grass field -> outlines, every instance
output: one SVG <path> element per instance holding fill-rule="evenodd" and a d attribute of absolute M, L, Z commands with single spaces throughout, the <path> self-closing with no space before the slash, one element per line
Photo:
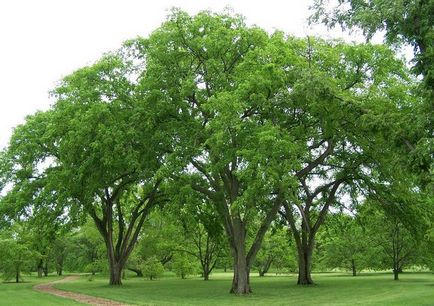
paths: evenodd
<path fill-rule="evenodd" d="M 38 283 L 55 281 L 63 277 L 50 276 L 45 278 L 39 279 L 33 276 L 24 276 L 26 282 L 17 284 L 15 283 L 4 283 L 0 282 L 0 306 L 23 306 L 27 305 L 46 306 L 73 306 L 84 305 L 67 299 L 66 299 L 38 292 L 31 288 Z"/>
<path fill-rule="evenodd" d="M 75 282 L 58 284 L 57 288 L 63 289 L 140 305 L 284 305 L 434 305 L 434 273 L 403 273 L 400 281 L 393 281 L 390 273 L 375 273 L 362 275 L 355 277 L 347 275 L 334 273 L 314 274 L 314 280 L 318 284 L 310 287 L 302 287 L 295 285 L 296 279 L 295 275 L 283 276 L 269 276 L 262 278 L 251 276 L 251 282 L 254 293 L 247 297 L 232 296 L 228 292 L 231 281 L 231 273 L 217 273 L 212 275 L 212 279 L 206 282 L 198 278 L 192 278 L 184 280 L 173 278 L 163 278 L 159 280 L 152 281 L 136 278 L 130 278 L 124 281 L 124 285 L 119 288 L 112 288 L 107 285 L 107 278 L 97 277 L 90 282 L 86 276 Z M 37 305 L 51 305 L 41 303 Z M 42 301 L 49 302 L 47 298 Z"/>

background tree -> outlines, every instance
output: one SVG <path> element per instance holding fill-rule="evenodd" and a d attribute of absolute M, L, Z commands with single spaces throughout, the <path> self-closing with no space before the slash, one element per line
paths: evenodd
<path fill-rule="evenodd" d="M 379 268 L 388 268 L 393 270 L 394 280 L 399 280 L 399 274 L 405 266 L 415 262 L 415 257 L 418 252 L 419 242 L 418 235 L 414 233 L 405 226 L 396 215 L 388 214 L 381 210 L 377 204 L 371 202 L 366 204 L 360 211 L 360 217 L 365 225 L 366 223 L 367 235 L 371 238 L 372 248 L 377 250 L 370 255 L 376 259 L 370 264 Z"/>
<path fill-rule="evenodd" d="M 370 236 L 369 236 L 355 216 L 348 215 L 344 213 L 339 213 L 330 215 L 319 238 L 321 242 L 321 250 L 322 252 L 320 260 L 327 268 L 343 268 L 352 271 L 352 275 L 355 276 L 363 269 L 369 267 L 368 254 L 373 255 L 373 252 L 368 253 L 368 249 L 373 248 Z"/>
<path fill-rule="evenodd" d="M 176 254 L 172 265 L 172 269 L 175 271 L 176 275 L 184 279 L 189 275 L 194 275 L 197 273 L 198 269 L 198 265 L 197 258 L 185 253 L 180 253 Z"/>
<path fill-rule="evenodd" d="M 151 257 L 150 257 L 142 264 L 141 271 L 143 271 L 143 275 L 151 280 L 153 280 L 162 276 L 163 276 L 164 270 L 164 266 L 163 266 L 158 258 L 154 256 L 153 256 Z"/>
<path fill-rule="evenodd" d="M 91 220 L 88 220 L 72 233 L 71 241 L 67 248 L 68 255 L 65 259 L 64 265 L 66 270 L 77 272 L 89 272 L 93 274 L 108 269 L 102 269 L 107 265 L 103 262 L 106 255 L 105 243 L 95 226 Z"/>
<path fill-rule="evenodd" d="M 275 268 L 276 272 L 282 272 L 282 269 L 290 266 L 289 257 L 291 253 L 290 247 L 288 243 L 288 233 L 286 229 L 278 228 L 274 228 L 269 230 L 265 236 L 260 250 L 257 255 L 255 260 L 254 267 L 258 270 L 259 276 L 263 277 L 269 271 L 272 266 Z"/>
<path fill-rule="evenodd" d="M 161 210 L 156 210 L 151 214 L 149 218 L 145 223 L 146 229 L 139 238 L 137 245 L 132 257 L 127 263 L 126 267 L 137 274 L 137 276 L 141 276 L 142 272 L 140 268 L 145 261 L 152 257 L 158 258 L 163 266 L 165 266 L 171 262 L 176 251 L 184 239 L 182 229 L 176 224 L 175 217 L 170 214 L 170 209 L 165 209 Z"/>
<path fill-rule="evenodd" d="M 32 249 L 30 240 L 24 228 L 18 223 L 14 223 L 9 230 L 3 231 L 0 234 L 0 270 L 5 281 L 12 279 L 17 283 L 22 280 L 22 273 L 28 273 L 32 270 L 35 259 L 39 254 Z"/>
<path fill-rule="evenodd" d="M 177 251 L 188 254 L 196 258 L 199 262 L 201 267 L 204 280 L 209 280 L 209 276 L 215 267 L 219 258 L 223 252 L 224 245 L 223 228 L 219 221 L 219 217 L 207 199 L 195 192 L 188 186 L 179 187 L 179 192 L 175 201 L 180 203 L 177 205 L 172 205 L 172 214 L 178 220 L 177 224 L 182 230 L 184 239 L 178 244 Z"/>

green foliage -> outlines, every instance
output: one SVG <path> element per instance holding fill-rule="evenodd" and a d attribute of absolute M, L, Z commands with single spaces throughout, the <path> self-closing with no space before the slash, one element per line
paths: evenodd
<path fill-rule="evenodd" d="M 395 215 L 391 215 L 381 209 L 372 202 L 367 202 L 360 210 L 359 215 L 370 241 L 371 246 L 368 250 L 368 255 L 371 260 L 369 263 L 371 268 L 384 269 L 391 269 L 394 271 L 400 272 L 407 266 L 418 263 L 418 255 L 420 256 L 420 240 L 414 232 L 403 224 Z"/>
<path fill-rule="evenodd" d="M 275 273 L 284 273 L 290 271 L 296 271 L 296 255 L 294 246 L 288 244 L 288 240 L 290 238 L 286 229 L 278 228 L 271 230 L 265 235 L 264 240 L 254 262 L 254 266 L 258 271 L 260 276 L 264 276 L 268 272 L 271 267 Z"/>
<path fill-rule="evenodd" d="M 361 1 L 351 0 L 339 1 L 336 7 L 327 5 L 329 1 L 319 0 L 315 0 L 313 7 L 314 11 L 313 20 L 320 21 L 331 27 L 338 25 L 351 29 L 360 28 L 369 39 L 377 32 L 384 31 L 387 42 L 396 44 L 407 43 L 411 45 L 415 48 L 417 66 L 420 72 L 428 77 L 428 71 L 433 68 L 434 63 L 432 59 L 434 40 L 434 30 L 432 24 L 432 20 L 434 20 L 434 3 L 429 0 L 394 1 L 390 0 L 365 0 Z"/>
<path fill-rule="evenodd" d="M 21 225 L 15 223 L 10 230 L 0 233 L 0 270 L 5 281 L 13 280 L 18 283 L 18 282 L 22 281 L 22 273 L 28 273 L 32 271 L 33 265 L 39 254 L 33 250 L 24 229 Z"/>
<path fill-rule="evenodd" d="M 335 6 L 328 5 L 329 0 L 315 0 L 312 8 L 313 12 L 312 20 L 321 22 L 330 27 L 338 25 L 345 29 L 361 29 L 369 40 L 376 33 L 384 33 L 386 42 L 399 46 L 406 43 L 414 47 L 414 74 L 423 76 L 423 86 L 415 93 L 425 101 L 416 106 L 407 114 L 405 122 L 400 123 L 401 127 L 407 127 L 404 130 L 400 129 L 396 142 L 405 149 L 408 156 L 407 166 L 414 172 L 418 173 L 421 187 L 427 190 L 433 196 L 433 175 L 434 163 L 432 158 L 434 151 L 433 131 L 434 105 L 434 28 L 432 24 L 434 19 L 434 2 L 430 0 L 395 1 L 391 0 L 348 0 L 338 1 Z"/>
<path fill-rule="evenodd" d="M 106 251 L 104 242 L 94 225 L 89 221 L 77 229 L 77 231 L 73 232 L 67 243 L 67 255 L 64 261 L 64 269 L 71 272 L 99 272 L 106 269 L 107 264 L 102 264 L 102 262 L 106 257 Z"/>
<path fill-rule="evenodd" d="M 194 275 L 197 274 L 198 269 L 198 265 L 195 259 L 190 256 L 183 256 L 180 254 L 175 256 L 175 258 L 173 262 L 172 268 L 175 272 L 177 276 L 182 278 L 183 279 L 190 275 Z"/>
<path fill-rule="evenodd" d="M 106 271 L 107 269 L 107 264 L 101 260 L 96 260 L 88 264 L 84 267 L 83 272 L 92 273 L 90 274 L 94 275 L 98 272 Z"/>
<path fill-rule="evenodd" d="M 350 216 L 343 213 L 337 214 L 333 214 L 329 217 L 325 227 L 318 238 L 318 242 L 320 245 L 321 263 L 328 268 L 342 268 L 351 271 L 355 274 L 366 268 L 373 268 L 369 259 L 375 251 L 368 252 L 369 249 L 374 250 L 378 250 L 373 243 L 372 238 L 361 225 L 357 217 Z M 370 222 L 365 225 L 370 227 Z"/>
<path fill-rule="evenodd" d="M 141 267 L 144 276 L 149 278 L 151 280 L 162 277 L 164 272 L 164 267 L 156 256 L 153 256 L 144 261 Z"/>

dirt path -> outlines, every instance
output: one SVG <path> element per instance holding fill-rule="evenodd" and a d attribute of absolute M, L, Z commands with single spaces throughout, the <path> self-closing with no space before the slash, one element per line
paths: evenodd
<path fill-rule="evenodd" d="M 129 305 L 107 299 L 96 297 L 91 296 L 83 294 L 66 291 L 54 288 L 52 284 L 66 282 L 75 280 L 79 278 L 79 276 L 68 276 L 60 280 L 36 285 L 32 288 L 38 291 L 51 294 L 57 296 L 74 300 L 85 304 L 99 306 L 127 306 Z"/>

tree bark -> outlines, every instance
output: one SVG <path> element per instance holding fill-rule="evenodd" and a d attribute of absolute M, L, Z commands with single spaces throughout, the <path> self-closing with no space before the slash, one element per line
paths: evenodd
<path fill-rule="evenodd" d="M 352 270 L 352 275 L 354 276 L 358 275 L 356 273 L 356 269 L 355 260 L 353 259 L 351 260 Z"/>
<path fill-rule="evenodd" d="M 20 275 L 20 269 L 18 268 L 17 267 L 16 272 L 15 279 L 16 283 L 19 283 Z"/>
<path fill-rule="evenodd" d="M 395 280 L 399 280 L 399 273 L 398 269 L 393 269 L 394 279 Z"/>
<path fill-rule="evenodd" d="M 314 284 L 314 283 L 311 276 L 311 268 L 312 262 L 311 260 L 312 256 L 312 252 L 311 248 L 307 247 L 304 247 L 303 250 L 299 251 L 298 260 L 299 269 L 298 274 L 298 279 L 297 284 L 300 285 L 310 285 Z"/>
<path fill-rule="evenodd" d="M 259 275 L 260 277 L 264 277 L 265 275 L 268 271 L 270 267 L 273 260 L 273 258 L 271 257 L 269 257 L 261 268 L 259 268 Z"/>
<path fill-rule="evenodd" d="M 46 260 L 45 263 L 43 270 L 44 276 L 47 277 L 48 275 L 48 264 Z"/>
<path fill-rule="evenodd" d="M 202 268 L 203 268 L 202 275 L 205 281 L 209 280 L 209 276 L 210 272 L 209 265 L 208 263 L 205 263 Z"/>
<path fill-rule="evenodd" d="M 249 276 L 249 267 L 247 266 L 246 257 L 241 255 L 241 256 L 234 255 L 234 272 L 231 290 L 230 289 L 230 293 L 241 295 L 248 294 L 252 292 L 251 290 Z"/>
<path fill-rule="evenodd" d="M 121 265 L 117 262 L 112 262 L 112 261 L 109 263 L 110 267 L 110 280 L 109 284 L 112 285 L 122 285 L 122 281 L 121 281 L 123 266 Z"/>
<path fill-rule="evenodd" d="M 251 289 L 249 279 L 250 266 L 247 260 L 247 255 L 245 247 L 246 233 L 243 222 L 238 218 L 233 219 L 233 236 L 232 243 L 231 247 L 234 261 L 234 272 L 232 286 L 230 292 L 231 293 L 239 295 L 243 295 L 251 293 Z"/>
<path fill-rule="evenodd" d="M 38 264 L 37 269 L 38 274 L 38 278 L 41 278 L 43 275 L 43 263 L 42 259 L 41 259 Z"/>

